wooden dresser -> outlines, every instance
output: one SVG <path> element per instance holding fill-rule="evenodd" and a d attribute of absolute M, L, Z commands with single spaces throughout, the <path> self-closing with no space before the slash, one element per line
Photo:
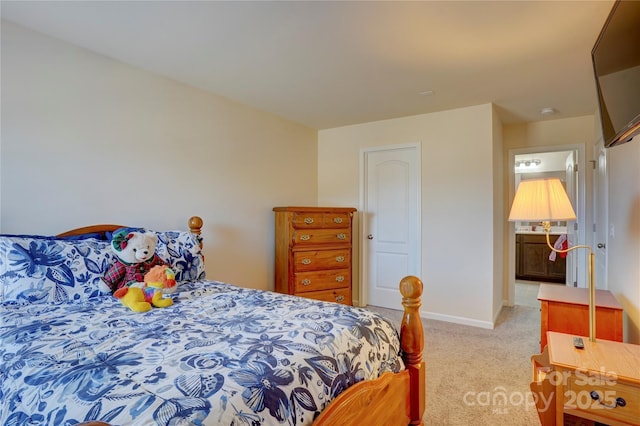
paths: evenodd
<path fill-rule="evenodd" d="M 584 288 L 569 287 L 564 285 L 541 284 L 537 298 L 541 303 L 541 324 L 540 347 L 542 351 L 547 344 L 547 331 L 553 331 L 581 336 L 589 336 L 588 289 Z M 596 338 L 617 341 L 623 341 L 623 308 L 610 291 L 606 290 L 595 290 Z"/>
<path fill-rule="evenodd" d="M 275 292 L 352 305 L 352 224 L 355 208 L 311 207 L 275 207 Z"/>

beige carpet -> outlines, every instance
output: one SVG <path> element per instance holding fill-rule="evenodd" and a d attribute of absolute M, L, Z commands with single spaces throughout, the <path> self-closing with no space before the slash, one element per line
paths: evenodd
<path fill-rule="evenodd" d="M 425 335 L 424 359 L 426 363 L 427 381 L 425 425 L 506 425 L 510 426 L 527 425 L 540 425 L 529 387 L 531 376 L 530 355 L 539 352 L 539 308 L 531 306 L 517 305 L 503 308 L 494 330 L 485 329 L 432 320 L 423 320 Z M 368 307 L 383 314 L 400 324 L 402 312 L 376 307 Z"/>

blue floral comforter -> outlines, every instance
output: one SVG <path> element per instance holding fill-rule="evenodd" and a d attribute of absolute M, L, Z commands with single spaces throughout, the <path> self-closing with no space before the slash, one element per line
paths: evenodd
<path fill-rule="evenodd" d="M 398 335 L 392 324 L 375 313 L 362 309 L 244 288 L 213 281 L 183 283 L 173 295 L 174 305 L 167 308 L 154 308 L 148 313 L 134 313 L 109 296 L 62 304 L 0 305 L 0 425 L 69 425 L 88 420 L 101 420 L 116 425 L 308 425 L 335 396 L 356 382 L 377 377 L 387 371 L 397 372 L 403 368 Z"/>

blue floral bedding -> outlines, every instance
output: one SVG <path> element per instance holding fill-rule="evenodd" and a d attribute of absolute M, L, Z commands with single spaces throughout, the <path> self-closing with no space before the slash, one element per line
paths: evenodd
<path fill-rule="evenodd" d="M 403 368 L 398 335 L 392 324 L 373 311 L 239 287 L 219 282 L 202 280 L 180 284 L 172 306 L 143 313 L 132 312 L 110 296 L 88 297 L 56 304 L 46 303 L 24 305 L 7 303 L 0 306 L 0 425 L 69 425 L 88 420 L 100 420 L 116 425 L 308 425 L 337 394 L 358 381 L 377 377 L 388 371 L 397 372 Z"/>

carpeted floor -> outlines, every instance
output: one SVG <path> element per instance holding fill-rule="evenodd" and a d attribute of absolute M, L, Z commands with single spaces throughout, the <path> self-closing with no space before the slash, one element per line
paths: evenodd
<path fill-rule="evenodd" d="M 427 381 L 425 425 L 490 425 L 527 426 L 540 424 L 529 388 L 531 377 L 531 355 L 539 352 L 539 329 L 540 317 L 539 308 L 522 304 L 503 308 L 495 328 L 491 330 L 439 321 L 423 319 L 425 338 L 424 359 L 426 363 Z M 402 312 L 378 307 L 368 307 L 373 310 L 380 312 L 400 324 Z"/>

